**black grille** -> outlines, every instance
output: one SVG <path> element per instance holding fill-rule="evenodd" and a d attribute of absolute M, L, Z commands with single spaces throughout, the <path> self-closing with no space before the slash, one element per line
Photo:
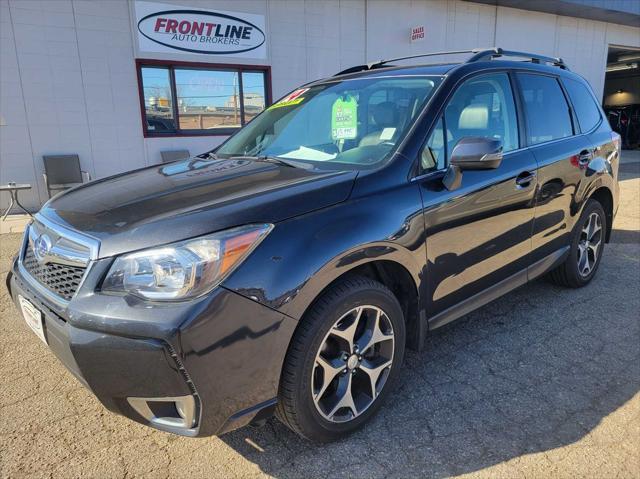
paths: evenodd
<path fill-rule="evenodd" d="M 49 290 L 66 300 L 70 300 L 76 292 L 79 286 L 85 272 L 85 268 L 52 263 L 44 264 L 39 263 L 35 257 L 30 243 L 26 249 L 24 257 L 22 262 L 25 269 L 40 283 Z"/>

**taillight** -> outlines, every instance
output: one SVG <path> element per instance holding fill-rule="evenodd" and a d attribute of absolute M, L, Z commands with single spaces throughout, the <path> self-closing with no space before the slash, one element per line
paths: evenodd
<path fill-rule="evenodd" d="M 617 133 L 615 131 L 611 131 L 611 139 L 614 145 L 617 152 L 620 153 L 621 145 L 621 136 Z"/>

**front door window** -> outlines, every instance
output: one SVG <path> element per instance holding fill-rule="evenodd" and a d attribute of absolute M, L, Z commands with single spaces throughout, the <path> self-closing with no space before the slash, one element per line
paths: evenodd
<path fill-rule="evenodd" d="M 467 137 L 485 137 L 502 140 L 504 153 L 519 148 L 517 120 L 514 99 L 508 76 L 505 72 L 474 77 L 459 87 L 445 108 L 444 118 L 441 118 L 427 141 L 421 160 L 423 169 L 445 169 L 453 149 L 460 139 Z"/>

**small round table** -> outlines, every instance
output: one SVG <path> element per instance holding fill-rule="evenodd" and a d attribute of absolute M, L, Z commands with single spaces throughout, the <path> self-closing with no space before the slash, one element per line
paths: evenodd
<path fill-rule="evenodd" d="M 4 221 L 8 215 L 12 207 L 15 205 L 22 209 L 26 213 L 30 216 L 34 216 L 19 202 L 18 195 L 19 190 L 27 190 L 31 189 L 31 184 L 18 184 L 10 182 L 9 184 L 0 185 L 0 191 L 7 191 L 10 193 L 11 199 L 10 203 L 1 218 Z"/>

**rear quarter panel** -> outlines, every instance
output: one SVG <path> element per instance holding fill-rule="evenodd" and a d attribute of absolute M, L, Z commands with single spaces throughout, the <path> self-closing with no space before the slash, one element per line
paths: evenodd
<path fill-rule="evenodd" d="M 618 187 L 617 182 L 618 156 L 611 138 L 611 132 L 604 121 L 594 133 L 580 135 L 557 142 L 531 147 L 539 165 L 538 177 L 539 185 L 537 193 L 535 221 L 532 242 L 532 261 L 539 260 L 568 244 L 571 233 L 582 212 L 587 200 L 600 188 L 607 188 L 612 193 L 614 213 L 617 206 Z M 581 150 L 593 150 L 593 158 L 585 165 L 580 165 L 577 155 Z"/>

